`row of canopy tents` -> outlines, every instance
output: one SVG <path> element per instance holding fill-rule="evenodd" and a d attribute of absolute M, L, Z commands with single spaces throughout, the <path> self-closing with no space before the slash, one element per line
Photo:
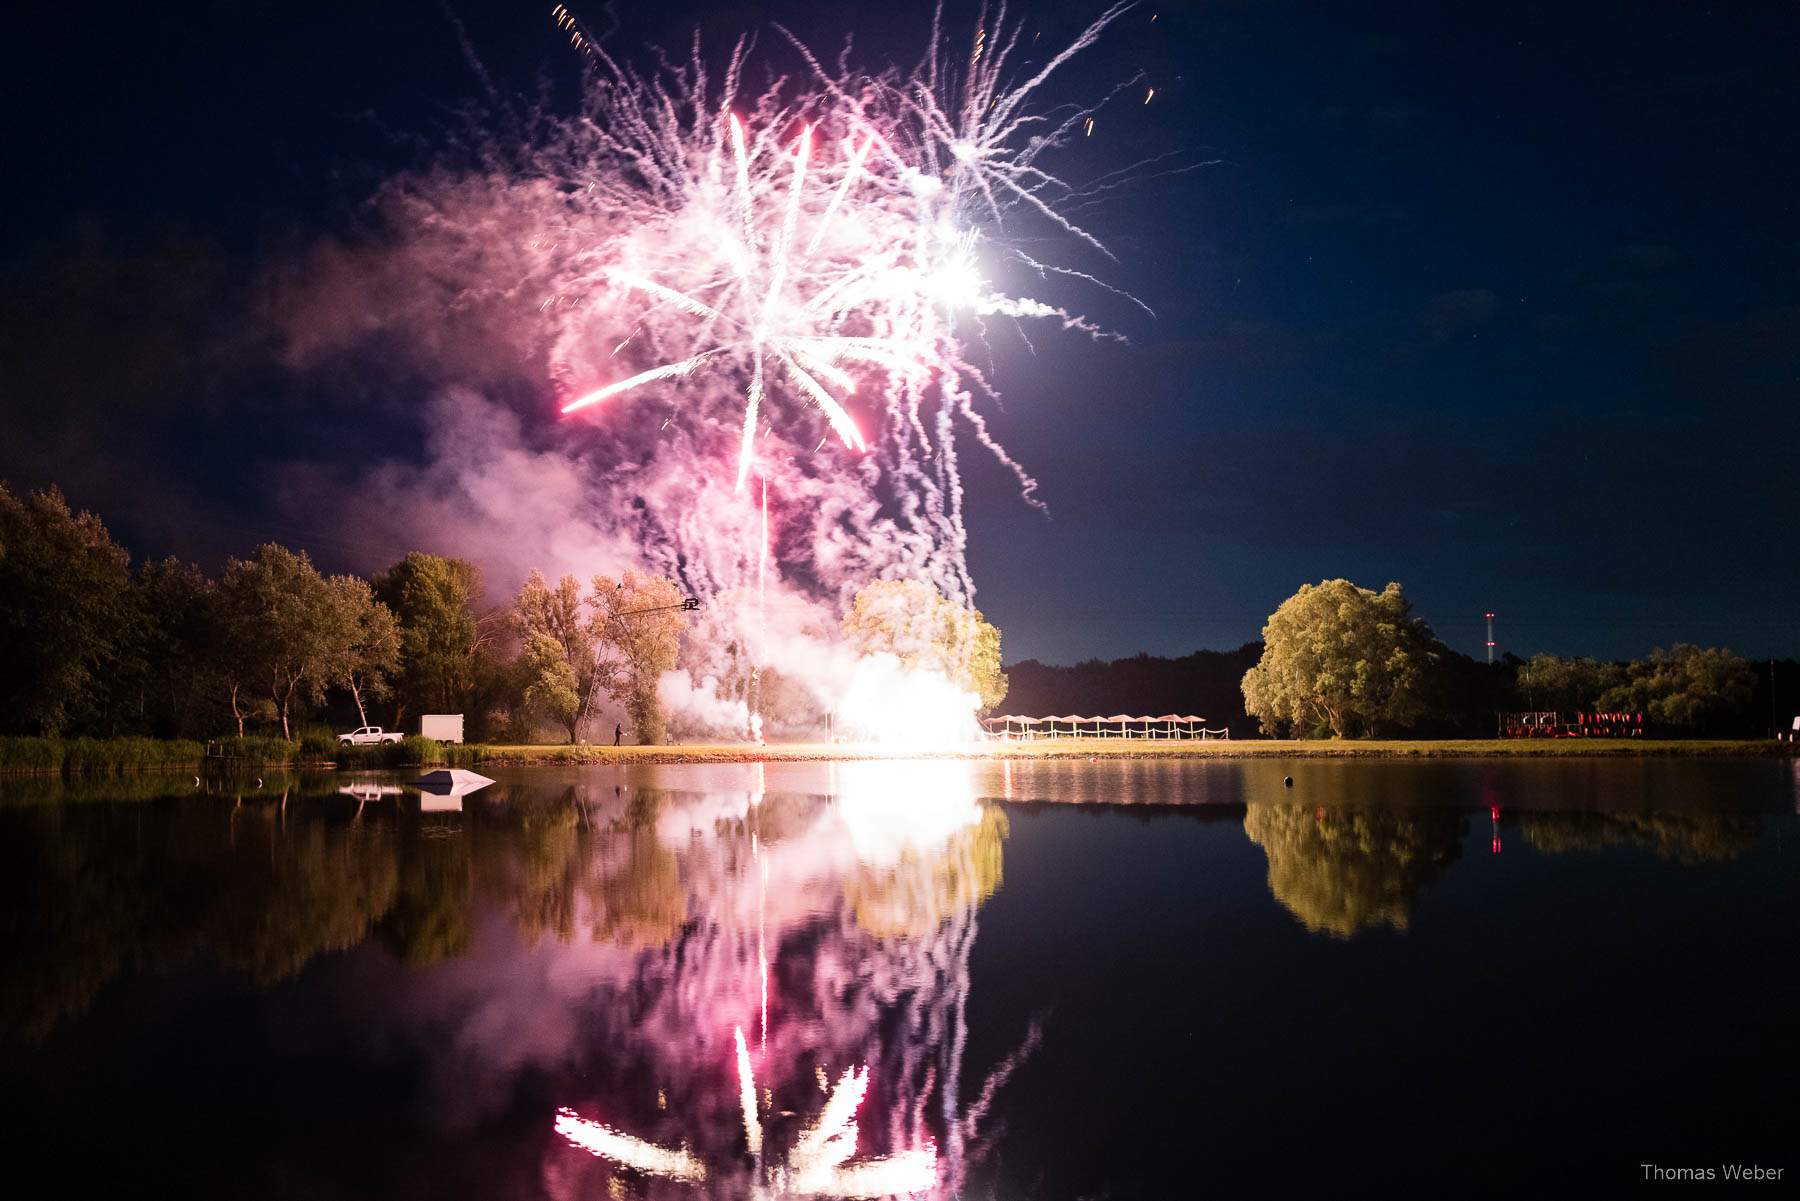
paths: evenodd
<path fill-rule="evenodd" d="M 1165 740 L 1200 740 L 1229 738 L 1228 729 L 1207 730 L 1202 717 L 1170 714 L 1156 717 L 1119 715 L 1109 717 L 1072 715 L 1035 717 L 1010 715 L 987 718 L 982 723 L 991 738 L 1025 740 L 1068 738 L 1103 738 Z"/>

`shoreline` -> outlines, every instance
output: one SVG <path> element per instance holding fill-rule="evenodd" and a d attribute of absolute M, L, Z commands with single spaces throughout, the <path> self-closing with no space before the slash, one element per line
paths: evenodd
<path fill-rule="evenodd" d="M 1800 758 L 1800 744 L 1771 740 L 1667 740 L 1547 739 L 1323 741 L 1297 740 L 1227 740 L 1172 744 L 1153 740 L 1065 739 L 923 748 L 841 744 L 708 744 L 660 746 L 485 746 L 473 759 L 473 766 L 619 766 L 636 764 L 816 762 L 883 760 L 1046 761 L 1117 760 L 1372 759 L 1549 758 Z M 311 768 L 355 771 L 358 766 L 324 762 L 299 764 Z"/>
<path fill-rule="evenodd" d="M 1800 743 L 1777 740 L 1622 740 L 1582 739 L 1390 740 L 1223 740 L 1171 743 L 1158 740 L 1070 739 L 916 747 L 852 744 L 788 743 L 759 746 L 729 743 L 652 746 L 446 744 L 442 753 L 413 763 L 345 762 L 329 759 L 196 758 L 192 760 L 67 766 L 0 767 L 0 778 L 64 777 L 69 778 L 190 773 L 239 774 L 269 770 L 343 771 L 424 770 L 444 766 L 467 767 L 605 766 L 904 760 L 1008 761 L 1102 761 L 1298 759 L 1688 759 L 1701 758 L 1800 759 Z"/>

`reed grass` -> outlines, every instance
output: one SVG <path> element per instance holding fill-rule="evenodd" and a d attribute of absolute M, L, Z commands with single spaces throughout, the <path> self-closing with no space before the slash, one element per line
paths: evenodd
<path fill-rule="evenodd" d="M 119 774 L 128 772 L 196 768 L 206 753 L 200 743 L 190 740 L 164 740 L 138 737 L 57 739 L 22 737 L 0 738 L 0 774 Z"/>
<path fill-rule="evenodd" d="M 302 755 L 301 743 L 274 737 L 254 736 L 232 737 L 215 740 L 208 744 L 212 755 L 225 758 L 265 764 L 281 764 L 298 762 Z"/>

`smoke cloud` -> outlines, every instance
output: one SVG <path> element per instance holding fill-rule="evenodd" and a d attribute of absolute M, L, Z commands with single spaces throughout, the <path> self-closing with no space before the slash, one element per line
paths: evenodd
<path fill-rule="evenodd" d="M 923 580 L 960 605 L 972 603 L 957 440 L 971 437 L 1015 473 L 1027 500 L 1036 485 L 990 436 L 978 407 L 994 394 L 963 346 L 1032 321 L 1098 334 L 1092 324 L 1040 300 L 1001 294 L 990 281 L 1021 265 L 1041 278 L 1051 271 L 1022 247 L 1097 242 L 1055 209 L 1070 191 L 1043 169 L 1042 156 L 1077 135 L 1087 109 L 1036 113 L 1034 90 L 1123 10 L 1113 8 L 1064 51 L 1014 85 L 997 37 L 966 71 L 964 52 L 932 41 L 916 77 L 827 67 L 796 44 L 811 74 L 752 91 L 744 43 L 715 77 L 699 52 L 647 74 L 612 59 L 564 10 L 556 18 L 595 70 L 578 114 L 507 108 L 504 119 L 476 113 L 434 167 L 393 178 L 370 203 L 359 238 L 322 244 L 267 277 L 262 308 L 289 369 L 348 382 L 373 359 L 419 394 L 420 452 L 357 469 L 313 463 L 288 470 L 281 495 L 290 512 L 331 516 L 372 569 L 410 546 L 476 561 L 499 600 L 533 569 L 585 579 L 630 568 L 666 576 L 726 614 L 690 661 L 662 682 L 663 697 L 692 733 L 744 728 L 737 706 L 794 729 L 819 726 L 856 671 L 835 641 L 835 617 L 872 580 Z"/>

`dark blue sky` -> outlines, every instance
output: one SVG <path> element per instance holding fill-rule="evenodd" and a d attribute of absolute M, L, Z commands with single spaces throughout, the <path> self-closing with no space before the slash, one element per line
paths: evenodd
<path fill-rule="evenodd" d="M 1095 293 L 1071 297 L 1130 337 L 1126 346 L 1052 337 L 994 351 L 1007 406 L 994 428 L 1042 483 L 1052 521 L 1023 506 L 1004 474 L 970 452 L 972 562 L 984 611 L 1005 631 L 1007 657 L 1057 661 L 1238 646 L 1298 584 L 1343 575 L 1371 588 L 1397 579 L 1447 644 L 1479 655 L 1492 609 L 1501 650 L 1631 656 L 1677 640 L 1728 645 L 1749 656 L 1794 654 L 1800 571 L 1791 552 L 1800 502 L 1790 462 L 1800 429 L 1800 176 L 1793 6 L 1595 3 L 1492 6 L 1309 3 L 1145 4 L 1076 65 L 1061 95 L 1090 96 L 1141 70 L 1158 92 L 1110 106 L 1064 172 L 1078 178 L 1166 149 L 1203 168 L 1129 189 L 1086 216 L 1118 256 L 1102 273 L 1156 309 L 1154 322 Z M 394 168 L 418 162 L 478 83 L 435 4 L 274 6 L 224 3 L 42 11 L 8 18 L 4 127 L 11 213 L 0 234 L 0 475 L 19 487 L 58 481 L 139 553 L 179 552 L 208 564 L 272 536 L 335 563 L 369 555 L 355 533 L 275 508 L 267 480 L 285 462 L 333 453 L 400 453 L 417 434 L 390 413 L 361 426 L 347 409 L 316 409 L 256 357 L 246 281 L 271 259 L 352 222 L 357 205 Z M 710 40 L 780 20 L 820 47 L 854 29 L 861 59 L 916 60 L 930 8 L 908 4 L 703 6 L 677 2 L 629 9 L 616 44 L 683 43 L 696 19 Z M 468 39 L 505 89 L 573 88 L 577 71 L 543 4 L 461 4 Z M 1058 2 L 1030 10 L 1048 39 L 1065 40 L 1098 9 Z"/>

